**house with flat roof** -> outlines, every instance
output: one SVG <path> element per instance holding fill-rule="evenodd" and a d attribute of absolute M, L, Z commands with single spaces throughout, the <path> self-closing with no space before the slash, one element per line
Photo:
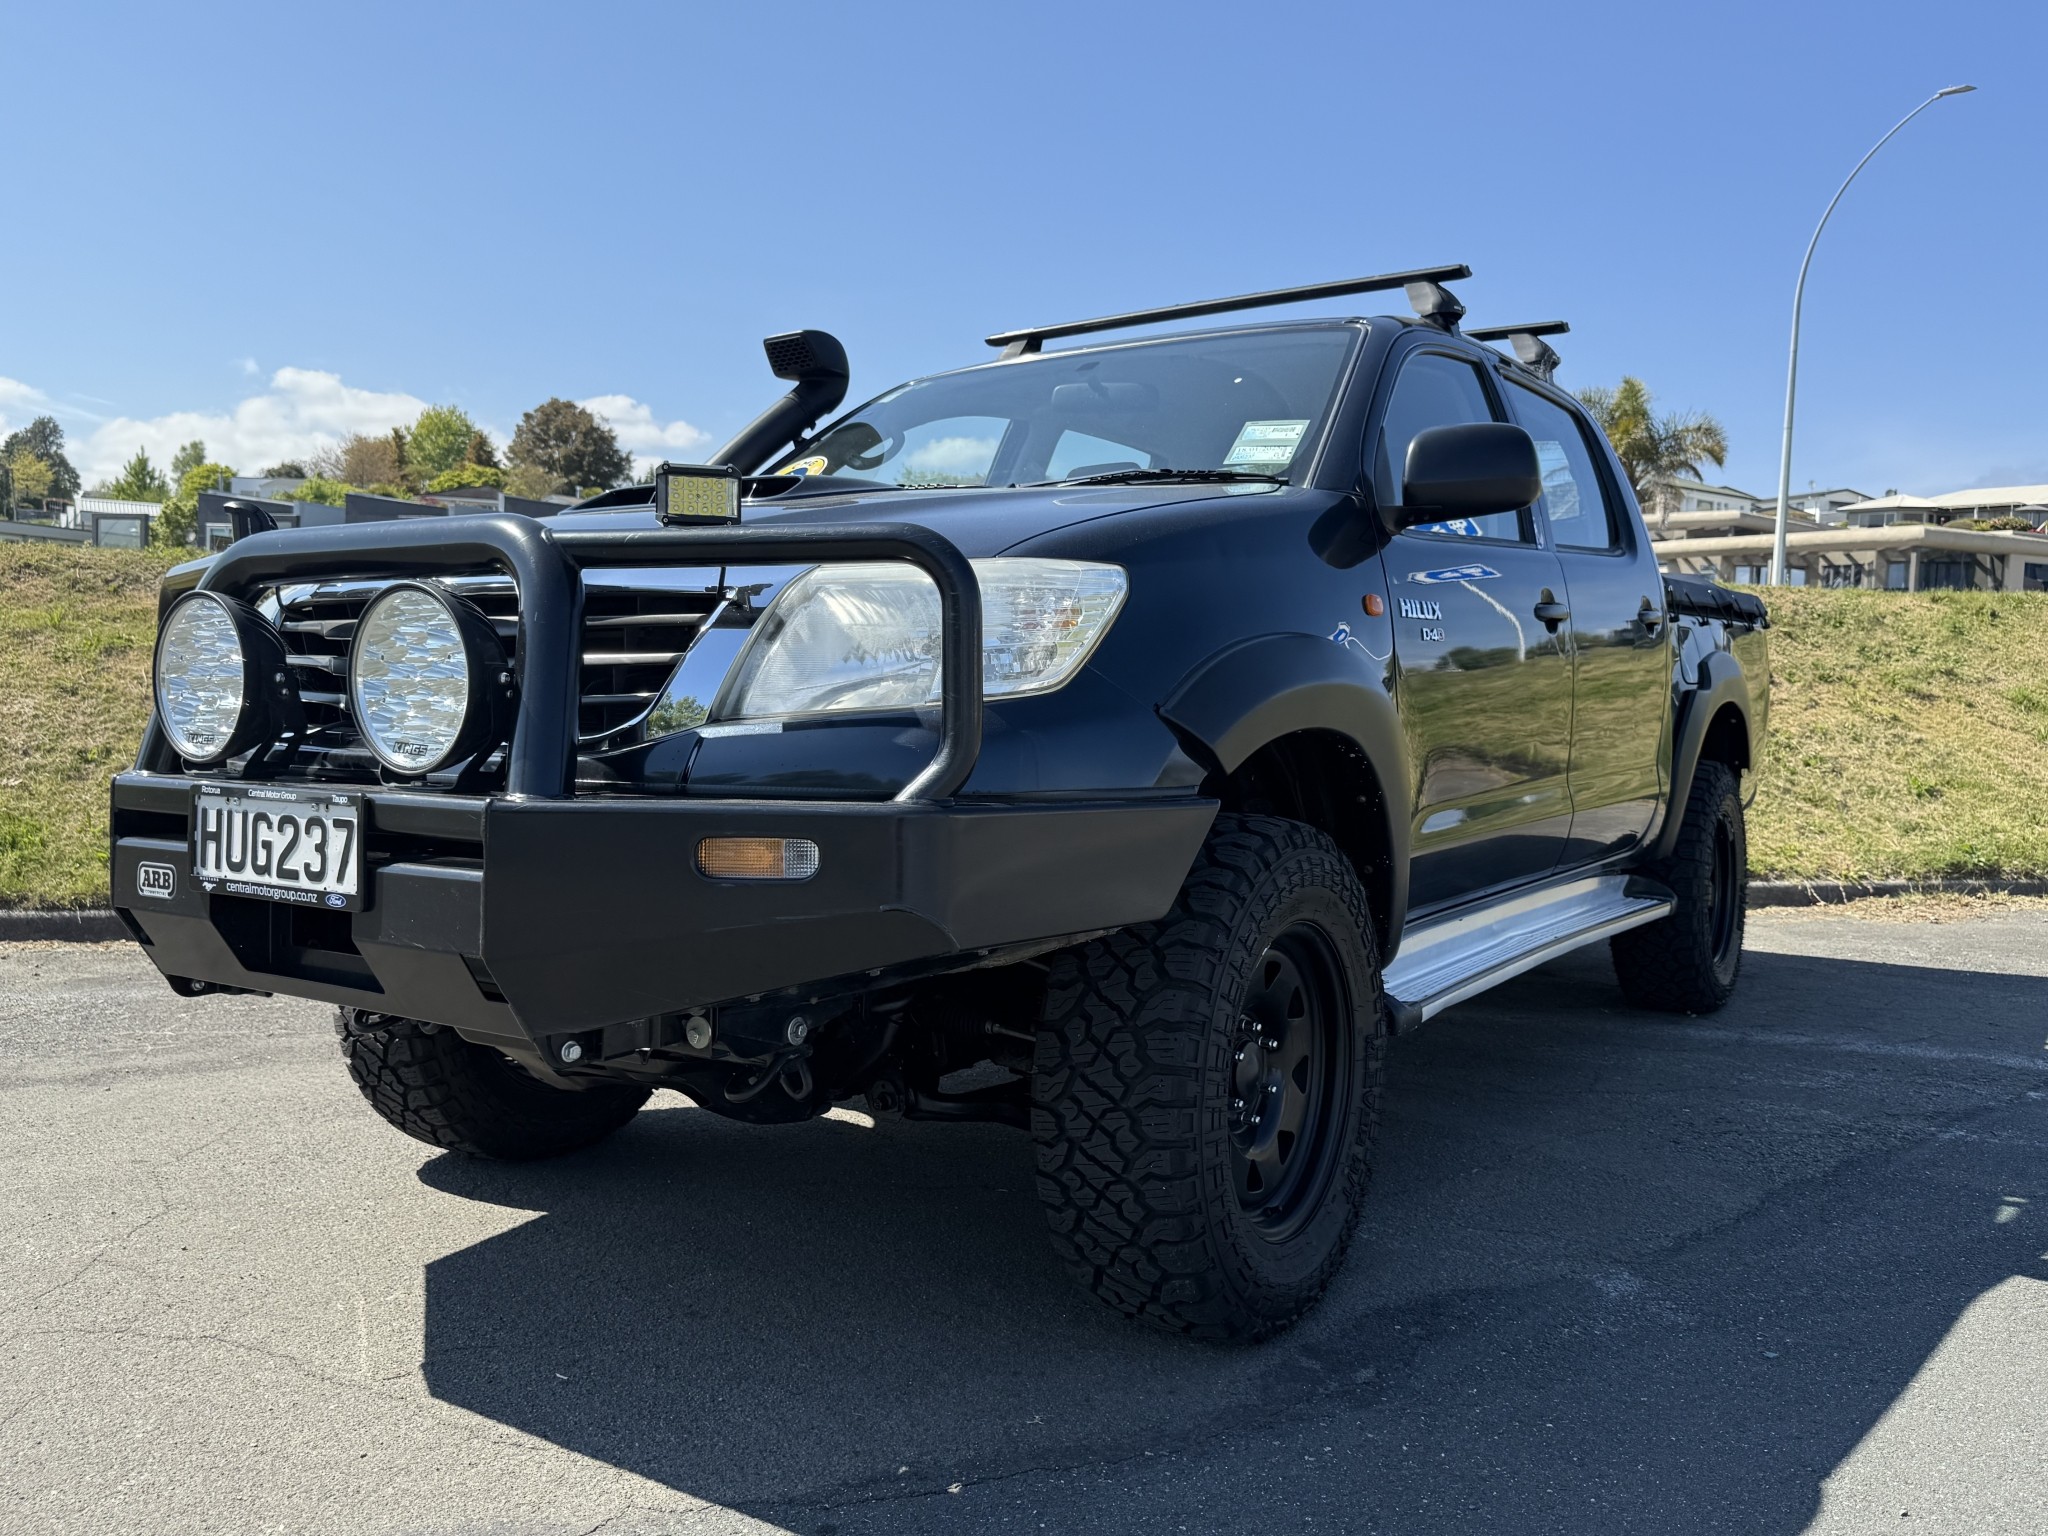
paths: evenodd
<path fill-rule="evenodd" d="M 1787 576 L 1791 584 L 1912 591 L 1939 589 L 2048 592 L 2048 533 L 1978 530 L 1927 523 L 1823 526 L 1815 517 L 1788 517 Z M 1767 580 L 1775 539 L 1775 513 L 1689 514 L 1674 514 L 1667 528 L 1652 527 L 1652 546 L 1661 568 L 1671 575 L 1706 575 L 1722 582 L 1761 584 Z"/>
<path fill-rule="evenodd" d="M 1844 519 L 1853 526 L 1875 527 L 1906 523 L 1944 525 L 1955 522 L 2010 517 L 2022 517 L 2038 528 L 2048 525 L 2048 484 L 1969 489 L 1930 496 L 1912 496 L 1893 493 L 1844 507 Z"/>

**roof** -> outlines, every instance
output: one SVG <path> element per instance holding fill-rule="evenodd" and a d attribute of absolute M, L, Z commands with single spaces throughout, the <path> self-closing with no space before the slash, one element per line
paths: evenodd
<path fill-rule="evenodd" d="M 2015 531 L 1981 531 L 1926 524 L 1899 524 L 1880 527 L 1816 529 L 1788 532 L 1788 551 L 1823 553 L 1867 553 L 1922 548 L 2008 555 L 2048 556 L 2048 535 Z M 1651 547 L 1659 558 L 1717 555 L 1768 555 L 1773 551 L 1774 535 L 1761 533 L 1735 536 L 1654 540 Z"/>
<path fill-rule="evenodd" d="M 1708 483 L 1676 476 L 1657 477 L 1659 483 L 1681 490 L 1712 492 L 1735 496 L 1751 501 L 1759 501 L 1763 498 L 1733 487 Z"/>
<path fill-rule="evenodd" d="M 1921 497 L 1894 495 L 1860 502 L 1843 509 L 1850 512 L 1892 510 L 1955 510 L 1982 507 L 2048 504 L 2048 483 L 1971 489 Z"/>

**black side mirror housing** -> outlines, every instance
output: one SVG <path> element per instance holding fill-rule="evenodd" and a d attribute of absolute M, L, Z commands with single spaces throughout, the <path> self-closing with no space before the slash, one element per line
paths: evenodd
<path fill-rule="evenodd" d="M 1418 433 L 1409 445 L 1402 483 L 1402 506 L 1393 510 L 1397 527 L 1490 515 L 1531 505 L 1542 491 L 1540 466 L 1533 440 L 1523 428 L 1505 423 L 1468 423 L 1431 428 Z"/>

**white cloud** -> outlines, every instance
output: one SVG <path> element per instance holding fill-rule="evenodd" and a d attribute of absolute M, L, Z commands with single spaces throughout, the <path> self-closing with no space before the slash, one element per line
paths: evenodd
<path fill-rule="evenodd" d="M 258 376 L 261 370 L 255 359 L 251 357 L 244 357 L 239 360 L 238 365 L 242 373 L 247 376 Z"/>
<path fill-rule="evenodd" d="M 334 373 L 285 367 L 273 374 L 266 392 L 245 398 L 226 412 L 181 411 L 146 419 L 118 417 L 98 425 L 84 438 L 74 457 L 86 485 L 115 476 L 138 447 L 146 448 L 159 465 L 166 464 L 182 443 L 203 439 L 209 458 L 251 474 L 275 462 L 303 458 L 353 432 L 377 434 L 412 421 L 427 403 L 407 393 L 370 391 L 346 385 Z"/>
<path fill-rule="evenodd" d="M 665 424 L 657 420 L 650 406 L 622 393 L 593 397 L 577 402 L 611 428 L 623 448 L 634 455 L 636 466 L 641 470 L 678 452 L 685 453 L 710 443 L 710 434 L 680 419 Z"/>
<path fill-rule="evenodd" d="M 14 379 L 0 376 L 0 436 L 26 424 L 27 420 L 47 409 L 47 398 L 41 391 Z"/>

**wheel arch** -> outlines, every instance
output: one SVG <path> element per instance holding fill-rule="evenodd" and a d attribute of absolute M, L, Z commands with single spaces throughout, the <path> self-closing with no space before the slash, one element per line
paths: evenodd
<path fill-rule="evenodd" d="M 1726 651 L 1707 654 L 1700 664 L 1698 684 L 1685 695 L 1674 738 L 1671 781 L 1663 821 L 1650 853 L 1655 860 L 1669 857 L 1677 842 L 1697 765 L 1703 760 L 1724 762 L 1739 778 L 1756 765 L 1751 723 L 1751 697 L 1748 679 L 1736 657 Z"/>
<path fill-rule="evenodd" d="M 1294 634 L 1261 637 L 1216 653 L 1186 675 L 1160 705 L 1159 714 L 1208 773 L 1205 788 L 1230 809 L 1280 815 L 1315 826 L 1336 841 L 1359 875 L 1373 912 L 1379 953 L 1384 961 L 1398 944 L 1407 906 L 1410 799 L 1406 741 L 1391 697 L 1362 666 L 1364 658 L 1317 636 Z"/>

